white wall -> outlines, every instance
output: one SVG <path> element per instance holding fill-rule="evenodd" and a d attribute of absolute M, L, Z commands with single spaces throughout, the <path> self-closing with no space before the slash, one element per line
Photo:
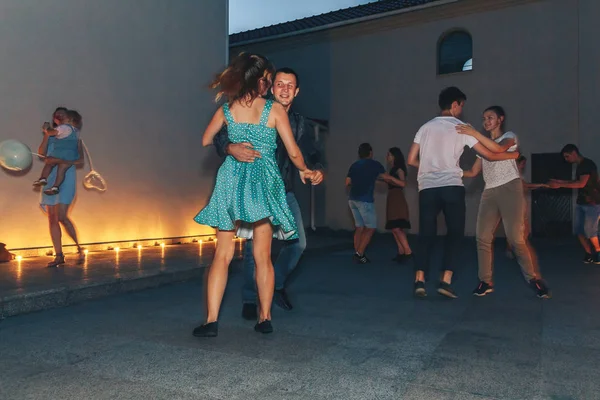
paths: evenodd
<path fill-rule="evenodd" d="M 0 118 L 2 125 L 0 140 L 11 138 L 21 140 L 35 151 L 42 137 L 39 128 L 49 117 L 56 106 L 62 105 L 79 110 L 85 120 L 82 136 L 90 151 L 96 169 L 107 180 L 108 190 L 103 193 L 85 190 L 80 182 L 90 167 L 78 171 L 77 197 L 71 213 L 83 243 L 190 235 L 211 231 L 191 220 L 210 195 L 218 161 L 211 150 L 201 148 L 201 134 L 215 107 L 208 85 L 213 75 L 224 65 L 226 59 L 227 1 L 165 0 L 0 0 Z M 0 239 L 11 248 L 36 247 L 50 244 L 46 220 L 38 205 L 39 193 L 32 191 L 31 182 L 39 176 L 42 164 L 37 160 L 29 173 L 16 176 L 5 171 L 0 172 Z"/>
<path fill-rule="evenodd" d="M 373 145 L 376 160 L 384 162 L 388 147 L 399 146 L 406 156 L 418 127 L 438 113 L 437 95 L 446 86 L 459 86 L 468 96 L 464 119 L 479 127 L 483 110 L 494 103 L 504 106 L 508 114 L 508 128 L 519 134 L 524 153 L 558 152 L 565 143 L 580 141 L 590 148 L 600 147 L 600 142 L 591 130 L 594 106 L 598 104 L 592 87 L 579 91 L 590 82 L 598 83 L 598 52 L 593 33 L 599 30 L 592 16 L 599 8 L 596 0 L 582 0 L 582 9 L 578 14 L 578 2 L 555 0 L 517 2 L 463 0 L 457 3 L 311 35 L 244 47 L 262 52 L 275 60 L 282 59 L 290 66 L 302 65 L 304 92 L 298 103 L 301 111 L 308 110 L 323 97 L 330 100 L 319 117 L 330 119 L 330 132 L 327 143 L 328 172 L 326 186 L 326 225 L 335 229 L 352 229 L 352 220 L 347 205 L 343 182 L 349 166 L 356 159 L 358 144 L 367 141 Z M 443 33 L 456 27 L 467 29 L 474 38 L 474 68 L 472 72 L 436 76 L 436 44 Z M 465 181 L 467 188 L 467 208 L 466 233 L 473 236 L 479 200 L 483 184 L 479 179 Z M 418 232 L 418 204 L 414 169 L 409 175 L 409 186 L 406 191 L 411 213 L 412 232 Z M 385 187 L 377 191 L 376 201 L 380 230 L 385 224 Z M 581 51 L 585 66 L 578 66 L 578 39 L 585 37 Z M 328 48 L 330 52 L 322 63 L 320 48 Z M 284 51 L 286 40 L 292 48 Z M 312 69 L 303 67 L 311 61 Z M 577 32 L 580 18 L 583 27 Z M 578 81 L 578 72 L 585 81 Z"/>

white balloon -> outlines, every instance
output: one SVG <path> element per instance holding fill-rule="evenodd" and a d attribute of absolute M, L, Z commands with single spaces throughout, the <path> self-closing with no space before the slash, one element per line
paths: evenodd
<path fill-rule="evenodd" d="M 4 168 L 13 171 L 23 171 L 31 166 L 33 159 L 31 151 L 27 145 L 17 140 L 9 139 L 0 143 L 0 165 Z"/>

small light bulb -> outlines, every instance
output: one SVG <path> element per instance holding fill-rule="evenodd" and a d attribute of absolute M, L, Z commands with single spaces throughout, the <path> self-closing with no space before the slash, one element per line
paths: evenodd
<path fill-rule="evenodd" d="M 164 248 L 165 247 L 165 243 L 161 243 L 160 246 Z"/>
<path fill-rule="evenodd" d="M 139 244 L 137 247 L 138 250 L 141 250 L 142 248 L 141 244 L 140 246 Z"/>
<path fill-rule="evenodd" d="M 119 252 L 120 248 L 121 247 L 115 247 L 114 251 L 115 249 L 115 252 Z"/>
<path fill-rule="evenodd" d="M 88 250 L 86 248 L 84 251 L 85 256 L 86 255 L 88 254 Z"/>
<path fill-rule="evenodd" d="M 18 262 L 22 261 L 22 257 L 23 256 L 19 255 L 17 257 L 16 255 L 16 259 Z"/>

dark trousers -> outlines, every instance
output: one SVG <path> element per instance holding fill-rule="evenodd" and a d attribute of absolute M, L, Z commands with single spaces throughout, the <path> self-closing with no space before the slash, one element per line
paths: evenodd
<path fill-rule="evenodd" d="M 415 262 L 415 271 L 424 271 L 427 277 L 429 274 L 430 264 L 437 234 L 437 218 L 440 212 L 444 214 L 447 230 L 443 260 L 442 271 L 448 270 L 452 272 L 458 264 L 464 235 L 466 206 L 465 205 L 465 189 L 461 186 L 449 186 L 420 190 L 419 195 L 419 236 Z"/>

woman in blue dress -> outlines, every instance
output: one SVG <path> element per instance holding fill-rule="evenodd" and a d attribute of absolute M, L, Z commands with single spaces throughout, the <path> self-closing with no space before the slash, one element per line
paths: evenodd
<path fill-rule="evenodd" d="M 274 273 L 271 258 L 271 239 L 289 240 L 297 238 L 297 228 L 292 214 L 287 204 L 284 185 L 275 158 L 275 151 L 277 147 L 277 134 L 279 134 L 292 162 L 299 169 L 301 180 L 312 179 L 313 171 L 308 170 L 293 135 L 287 113 L 282 105 L 263 98 L 270 88 L 274 71 L 273 65 L 263 56 L 242 53 L 218 76 L 212 86 L 219 89 L 216 100 L 226 95 L 228 101 L 217 110 L 205 131 L 202 140 L 203 146 L 211 145 L 216 134 L 226 123 L 230 141 L 236 143 L 250 143 L 262 156 L 251 163 L 242 163 L 228 155 L 218 172 L 215 187 L 208 204 L 194 219 L 197 223 L 217 228 L 217 249 L 207 277 L 207 318 L 205 323 L 194 330 L 193 335 L 203 337 L 218 336 L 218 314 L 228 278 L 228 268 L 234 254 L 234 235 L 253 240 L 253 254 L 256 265 L 255 277 L 259 296 L 259 318 L 255 327 L 256 332 L 271 333 L 272 329 L 270 312 L 274 288 Z"/>
<path fill-rule="evenodd" d="M 51 157 L 45 157 L 44 163 L 51 165 L 66 164 L 71 166 L 67 169 L 59 194 L 53 195 L 49 195 L 42 192 L 40 205 L 48 216 L 50 233 L 55 253 L 55 258 L 46 266 L 51 267 L 56 267 L 65 263 L 65 259 L 62 248 L 62 237 L 61 224 L 77 246 L 78 254 L 78 262 L 84 261 L 84 254 L 82 249 L 79 244 L 75 227 L 68 215 L 69 208 L 74 200 L 76 191 L 76 165 L 83 164 L 83 153 L 81 145 L 81 141 L 79 141 L 78 149 L 79 153 L 79 159 L 75 161 L 67 161 Z M 43 156 L 52 151 L 53 142 L 49 136 L 45 134 L 37 152 Z M 53 125 L 61 125 L 65 120 L 67 109 L 59 106 L 55 111 L 53 115 Z M 49 190 L 56 178 L 57 168 L 53 168 L 48 178 L 48 184 L 42 189 Z"/>

